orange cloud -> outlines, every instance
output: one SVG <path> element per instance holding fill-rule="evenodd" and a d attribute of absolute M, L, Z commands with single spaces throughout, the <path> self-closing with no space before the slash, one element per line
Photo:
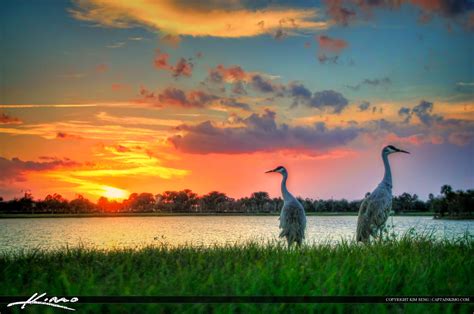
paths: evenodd
<path fill-rule="evenodd" d="M 339 53 L 348 46 L 347 42 L 343 40 L 339 39 L 332 38 L 324 35 L 320 36 L 317 36 L 316 38 L 319 44 L 320 49 L 323 51 L 328 52 L 332 52 L 337 54 Z"/>
<path fill-rule="evenodd" d="M 56 167 L 56 160 L 44 162 L 40 165 L 47 164 L 53 164 L 55 167 L 49 167 L 46 172 L 40 173 L 33 173 L 32 176 L 28 176 L 28 181 L 34 181 L 35 178 L 41 182 L 49 182 L 52 178 L 61 186 L 70 191 L 72 190 L 76 193 L 83 193 L 87 195 L 96 197 L 113 194 L 117 197 L 128 194 L 128 191 L 135 189 L 139 186 L 145 185 L 149 189 L 151 181 L 154 189 L 162 183 L 171 179 L 177 180 L 188 176 L 192 172 L 179 166 L 172 166 L 164 165 L 162 161 L 156 157 L 149 154 L 147 150 L 152 147 L 139 146 L 123 142 L 120 144 L 115 144 L 108 146 L 104 146 L 89 157 L 94 159 L 94 163 L 88 163 L 78 164 L 74 167 Z M 0 165 L 2 160 L 0 156 Z"/>
<path fill-rule="evenodd" d="M 72 139 L 76 140 L 77 139 L 81 139 L 81 137 L 76 135 L 72 135 L 67 133 L 61 132 L 57 132 L 56 137 L 56 138 L 61 139 Z"/>
<path fill-rule="evenodd" d="M 6 105 L 0 104 L 0 108 L 72 108 L 91 107 L 95 107 L 99 105 L 97 104 L 20 104 Z"/>
<path fill-rule="evenodd" d="M 230 109 L 236 110 L 251 111 L 250 105 L 233 98 L 222 97 L 206 92 L 199 90 L 195 90 L 185 91 L 179 88 L 172 87 L 168 87 L 156 94 L 143 87 L 140 90 L 140 94 L 143 98 L 142 101 L 149 103 L 156 107 L 170 107 L 195 108 L 204 109 L 204 108 L 221 111 L 226 111 Z"/>
<path fill-rule="evenodd" d="M 101 112 L 96 115 L 96 118 L 102 121 L 123 125 L 138 125 L 161 126 L 166 126 L 170 127 L 177 126 L 183 124 L 183 120 L 167 119 L 148 118 L 142 117 L 135 117 L 131 116 L 123 117 L 110 115 L 105 112 Z"/>
<path fill-rule="evenodd" d="M 22 122 L 21 120 L 15 117 L 12 117 L 4 113 L 1 113 L 0 116 L 0 124 L 21 124 Z"/>
<path fill-rule="evenodd" d="M 128 125 L 124 126 L 112 124 L 113 125 L 98 125 L 92 122 L 91 123 L 80 121 L 71 121 L 69 122 L 60 122 L 24 125 L 13 128 L 0 128 L 0 133 L 15 135 L 34 135 L 42 137 L 46 139 L 69 138 L 73 137 L 91 140 L 106 141 L 116 141 L 121 142 L 125 141 L 146 142 L 153 141 L 161 137 L 165 138 L 168 133 L 164 131 L 141 127 L 132 127 Z"/>
<path fill-rule="evenodd" d="M 0 168 L 2 175 L 0 178 L 0 182 L 5 181 L 9 182 L 18 181 L 24 181 L 25 179 L 24 175 L 29 172 L 40 172 L 60 168 L 66 168 L 80 165 L 76 162 L 72 161 L 68 159 L 60 159 L 52 157 L 48 157 L 48 161 L 24 161 L 16 157 L 9 159 L 0 157 Z"/>
<path fill-rule="evenodd" d="M 318 11 L 314 9 L 302 9 L 269 7 L 261 10 L 246 9 L 237 1 L 230 7 L 224 4 L 216 8 L 192 2 L 181 2 L 169 0 L 154 1 L 150 0 L 121 1 L 111 0 L 76 0 L 74 9 L 69 10 L 73 17 L 80 20 L 94 22 L 104 26 L 122 28 L 130 27 L 137 24 L 157 30 L 168 34 L 194 36 L 207 36 L 231 38 L 248 37 L 277 32 L 283 29 L 295 29 L 307 31 L 324 29 L 328 27 L 327 22 L 314 20 L 318 17 Z"/>
<path fill-rule="evenodd" d="M 154 66 L 158 69 L 164 70 L 172 72 L 173 76 L 177 78 L 177 77 L 182 76 L 191 77 L 194 64 L 184 58 L 180 58 L 177 62 L 175 66 L 171 65 L 168 61 L 169 57 L 169 54 L 162 52 L 158 49 L 157 49 L 154 61 Z"/>

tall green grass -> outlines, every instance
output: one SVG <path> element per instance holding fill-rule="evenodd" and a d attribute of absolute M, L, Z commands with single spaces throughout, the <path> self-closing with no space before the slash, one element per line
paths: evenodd
<path fill-rule="evenodd" d="M 255 295 L 277 296 L 288 295 L 330 296 L 361 295 L 377 296 L 390 295 L 442 295 L 463 296 L 474 295 L 474 242 L 469 235 L 457 240 L 448 240 L 437 241 L 428 236 L 415 236 L 408 234 L 398 239 L 386 240 L 368 245 L 346 242 L 289 249 L 278 243 L 237 245 L 206 247 L 150 247 L 107 251 L 82 248 L 50 252 L 39 251 L 0 255 L 0 295 L 30 295 L 36 292 L 46 292 L 50 295 L 86 296 L 103 295 L 151 295 L 178 296 L 209 295 L 213 296 L 234 295 L 240 296 Z M 247 313 L 289 312 L 366 313 L 472 313 L 474 306 L 467 304 L 371 304 L 352 305 L 346 304 L 199 304 L 177 305 L 142 304 L 128 305 L 76 305 L 79 312 L 142 313 L 171 313 L 186 312 L 191 313 L 226 312 Z M 55 313 L 59 311 L 31 305 L 29 313 Z"/>

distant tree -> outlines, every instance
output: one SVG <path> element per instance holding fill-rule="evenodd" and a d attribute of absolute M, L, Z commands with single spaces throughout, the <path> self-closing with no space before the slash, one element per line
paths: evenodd
<path fill-rule="evenodd" d="M 453 190 L 451 186 L 449 185 L 443 185 L 441 188 L 441 194 L 442 194 L 446 197 L 447 197 L 453 193 Z"/>
<path fill-rule="evenodd" d="M 428 209 L 430 211 L 434 213 L 439 214 L 441 213 L 442 201 L 440 197 L 435 197 L 431 192 L 428 197 L 428 201 L 426 202 L 426 206 Z"/>
<path fill-rule="evenodd" d="M 276 198 L 274 198 L 272 199 L 273 209 L 272 211 L 275 212 L 279 212 L 283 206 L 283 199 L 280 197 Z M 313 208 L 314 206 L 314 201 L 313 203 Z"/>
<path fill-rule="evenodd" d="M 134 210 L 139 211 L 149 212 L 154 210 L 153 209 L 155 204 L 155 199 L 153 194 L 151 193 L 140 193 L 136 199 L 133 205 Z"/>
<path fill-rule="evenodd" d="M 115 200 L 110 201 L 109 199 L 103 196 L 102 196 L 98 199 L 97 203 L 97 207 L 99 211 L 109 213 L 117 212 L 121 211 L 123 207 L 123 203 L 120 203 Z"/>
<path fill-rule="evenodd" d="M 243 197 L 236 201 L 236 207 L 235 211 L 237 212 L 248 213 L 253 211 L 253 207 L 254 205 L 252 200 L 248 197 Z"/>
<path fill-rule="evenodd" d="M 22 213 L 31 213 L 33 214 L 36 207 L 36 203 L 34 202 L 32 194 L 29 192 L 24 192 L 24 194 L 22 198 L 16 200 L 16 202 L 14 202 L 14 204 L 17 210 Z"/>
<path fill-rule="evenodd" d="M 213 211 L 218 212 L 227 212 L 230 206 L 228 206 L 230 202 L 233 202 L 233 199 L 230 198 L 224 193 L 216 191 L 214 191 L 202 196 L 199 200 L 199 207 L 202 212 L 209 212 Z"/>
<path fill-rule="evenodd" d="M 443 216 L 445 212 L 449 212 L 452 216 L 451 208 L 452 209 L 451 203 L 453 200 L 454 195 L 452 187 L 449 185 L 443 185 L 441 188 L 441 194 L 443 195 L 442 202 L 441 213 L 440 211 L 441 216 Z"/>
<path fill-rule="evenodd" d="M 55 194 L 48 194 L 43 201 L 39 201 L 38 204 L 38 208 L 43 212 L 48 212 L 53 214 L 56 213 L 65 213 L 69 212 L 69 205 L 68 201 L 59 194 L 57 193 L 53 193 Z"/>
<path fill-rule="evenodd" d="M 465 194 L 465 198 L 462 203 L 463 212 L 468 214 L 473 217 L 474 213 L 474 189 L 468 189 Z"/>
<path fill-rule="evenodd" d="M 392 208 L 395 213 L 406 212 L 421 212 L 426 211 L 429 209 L 427 205 L 419 199 L 417 194 L 410 195 L 412 194 L 406 192 L 402 194 L 393 198 L 392 204 Z"/>
<path fill-rule="evenodd" d="M 268 192 L 264 192 L 260 191 L 261 192 L 256 192 L 252 193 L 250 198 L 254 205 L 254 210 L 258 212 L 263 212 L 264 210 L 264 206 L 265 204 L 270 202 L 271 200 L 269 196 Z"/>
<path fill-rule="evenodd" d="M 358 212 L 360 208 L 362 201 L 363 200 L 358 200 L 356 201 L 351 201 L 349 204 L 351 213 L 352 212 Z"/>
<path fill-rule="evenodd" d="M 280 197 L 276 198 L 270 198 L 267 192 L 260 191 L 252 193 L 249 197 L 245 197 L 235 200 L 229 197 L 225 193 L 214 191 L 200 197 L 189 189 L 179 191 L 166 191 L 155 196 L 150 193 L 133 193 L 120 203 L 115 200 L 110 200 L 105 197 L 100 197 L 95 204 L 80 195 L 70 202 L 57 193 L 47 195 L 44 200 L 35 201 L 29 192 L 24 193 L 23 197 L 6 201 L 0 196 L 0 212 L 11 213 L 87 213 L 96 211 L 107 212 L 132 211 L 137 212 L 148 212 L 158 210 L 176 212 L 234 212 L 238 213 L 263 212 L 279 212 L 283 205 L 283 201 Z M 454 216 L 474 215 L 474 189 L 464 191 L 460 190 L 454 191 L 450 185 L 442 185 L 441 190 L 441 195 L 436 196 L 430 193 L 426 202 L 422 201 L 416 194 L 404 193 L 393 198 L 393 208 L 394 212 L 425 211 L 431 211 L 441 216 L 447 213 Z M 314 200 L 310 198 L 298 198 L 307 212 L 358 212 L 362 200 L 348 201 L 344 199 L 336 200 Z"/>
<path fill-rule="evenodd" d="M 107 212 L 109 208 L 109 201 L 107 197 L 102 196 L 98 199 L 97 204 L 97 208 L 100 210 L 98 211 Z"/>
<path fill-rule="evenodd" d="M 474 202 L 474 190 L 461 191 L 463 190 L 459 190 L 455 192 L 451 192 L 450 197 L 448 201 L 448 209 L 451 215 L 459 216 L 460 215 L 465 216 L 470 214 L 473 212 Z"/>
<path fill-rule="evenodd" d="M 338 201 L 337 200 L 336 207 L 336 212 L 348 212 L 350 208 L 349 203 L 346 199 L 342 199 Z"/>
<path fill-rule="evenodd" d="M 89 213 L 95 211 L 96 207 L 94 203 L 93 203 L 87 199 L 82 195 L 78 194 L 75 199 L 71 200 L 69 204 L 72 212 L 75 213 Z"/>
<path fill-rule="evenodd" d="M 327 201 L 323 200 L 319 199 L 321 200 L 315 200 L 314 202 L 315 212 L 326 212 L 330 211 L 328 205 Z"/>
<path fill-rule="evenodd" d="M 181 212 L 185 212 L 196 211 L 196 206 L 198 202 L 197 194 L 188 189 L 180 191 L 166 191 L 162 194 L 158 194 L 156 198 L 158 199 L 158 208 L 161 210 L 174 212 L 176 211 Z"/>
<path fill-rule="evenodd" d="M 316 211 L 316 207 L 313 200 L 309 198 L 302 199 L 301 197 L 297 197 L 298 201 L 302 204 L 305 211 L 306 212 L 312 212 Z"/>

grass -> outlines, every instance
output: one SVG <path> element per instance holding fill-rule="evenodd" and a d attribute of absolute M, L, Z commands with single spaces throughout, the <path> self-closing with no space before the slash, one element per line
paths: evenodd
<path fill-rule="evenodd" d="M 50 252 L 39 251 L 0 255 L 0 295 L 31 295 L 35 292 L 46 292 L 50 295 L 86 296 L 101 295 L 219 295 L 277 295 L 341 296 L 346 295 L 447 296 L 474 296 L 473 276 L 474 272 L 474 240 L 469 235 L 454 241 L 437 241 L 429 236 L 415 236 L 407 234 L 397 240 L 387 240 L 366 246 L 346 241 L 336 245 L 325 244 L 289 250 L 276 242 L 265 245 L 252 244 L 218 247 L 152 247 L 107 251 L 81 248 Z M 472 304 L 363 304 L 357 305 L 329 304 L 208 304 L 168 305 L 149 304 L 121 305 L 93 305 L 77 304 L 72 306 L 83 312 L 126 313 L 207 313 L 211 312 L 224 313 L 232 312 L 241 313 L 295 312 L 360 313 L 470 313 L 474 310 Z M 49 309 L 42 307 L 30 307 L 30 312 L 47 313 Z"/>

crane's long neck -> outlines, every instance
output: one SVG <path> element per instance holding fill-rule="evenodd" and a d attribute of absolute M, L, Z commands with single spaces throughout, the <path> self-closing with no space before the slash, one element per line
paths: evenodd
<path fill-rule="evenodd" d="M 392 185 L 392 177 L 391 170 L 388 158 L 388 154 L 382 154 L 383 164 L 384 162 L 385 173 L 382 182 L 389 186 L 391 189 Z"/>
<path fill-rule="evenodd" d="M 292 198 L 292 196 L 289 192 L 286 185 L 288 175 L 286 174 L 288 173 L 283 173 L 283 178 L 281 184 L 281 189 L 282 195 L 284 200 L 288 200 Z"/>

